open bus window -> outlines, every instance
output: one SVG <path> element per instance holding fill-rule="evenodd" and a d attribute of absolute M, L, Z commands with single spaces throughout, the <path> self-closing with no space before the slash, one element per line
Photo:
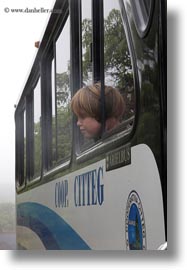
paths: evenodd
<path fill-rule="evenodd" d="M 79 134 L 79 138 L 80 152 L 91 147 L 106 134 L 110 134 L 110 130 L 114 132 L 118 132 L 116 127 L 120 126 L 120 130 L 124 129 L 126 134 L 130 133 L 133 127 L 135 111 L 135 93 L 133 73 L 131 58 L 125 31 L 122 21 L 120 7 L 118 1 L 113 1 L 103 0 L 103 20 L 98 16 L 96 16 L 97 22 L 93 21 L 93 17 L 87 16 L 85 20 L 85 12 L 82 8 L 82 47 L 86 42 L 85 50 L 82 50 L 82 65 L 83 87 L 85 87 L 93 85 L 93 78 L 98 78 L 98 81 L 102 80 L 103 73 L 104 75 L 104 84 L 106 89 L 111 88 L 120 94 L 123 99 L 124 108 L 123 113 L 119 118 L 116 125 L 111 125 L 111 128 L 108 128 L 108 122 L 106 109 L 110 102 L 106 99 L 99 96 L 101 102 L 101 106 L 105 107 L 105 111 L 100 113 L 100 121 L 102 124 L 101 130 L 104 131 L 101 136 L 96 139 L 85 137 L 84 134 Z M 101 37 L 102 31 L 102 27 L 92 36 L 93 31 L 95 28 L 95 22 L 98 26 L 98 20 L 103 23 L 103 37 Z M 94 62 L 100 63 L 100 66 L 96 65 L 89 78 L 90 67 Z M 104 53 L 103 57 L 97 54 L 93 48 L 97 48 L 99 53 Z M 88 56 L 91 50 L 92 51 L 91 60 Z M 90 0 L 86 3 L 91 6 Z M 85 77 L 84 73 L 88 75 L 86 80 Z M 96 14 L 96 10 L 91 11 Z M 92 48 L 88 47 L 92 43 Z M 86 10 L 90 15 L 89 9 Z M 98 7 L 102 9 L 102 5 Z M 98 57 L 102 58 L 98 61 Z M 85 63 L 85 58 L 88 61 Z M 82 6 L 84 1 L 82 0 Z M 117 102 L 115 106 L 118 106 Z"/>
<path fill-rule="evenodd" d="M 40 77 L 39 79 L 34 90 L 34 177 L 37 177 L 41 175 L 41 90 Z"/>
<path fill-rule="evenodd" d="M 135 110 L 135 97 L 133 75 L 133 71 L 129 49 L 124 28 L 122 21 L 120 10 L 119 3 L 118 1 L 110 1 L 104 0 L 104 63 L 105 81 L 105 85 L 111 86 L 119 91 L 123 97 L 125 109 L 120 123 L 124 123 L 124 128 L 130 131 L 132 127 Z"/>
<path fill-rule="evenodd" d="M 81 38 L 80 36 L 81 42 L 81 59 L 82 81 L 81 83 L 83 87 L 87 85 L 91 85 L 93 82 L 93 58 L 93 45 L 92 47 L 93 41 L 93 31 L 92 10 L 92 0 L 81 0 Z M 78 134 L 79 142 L 80 149 L 81 151 L 89 146 L 93 143 L 93 139 L 87 139 L 79 130 Z"/>
<path fill-rule="evenodd" d="M 70 33 L 69 18 L 68 18 L 57 40 L 55 45 L 56 53 L 55 61 L 56 62 L 52 61 L 52 119 L 52 164 L 54 165 L 61 161 L 66 159 L 70 157 L 71 151 L 71 140 L 72 136 L 71 123 L 71 117 L 70 102 L 71 98 L 70 85 L 70 78 L 69 80 L 70 72 Z"/>

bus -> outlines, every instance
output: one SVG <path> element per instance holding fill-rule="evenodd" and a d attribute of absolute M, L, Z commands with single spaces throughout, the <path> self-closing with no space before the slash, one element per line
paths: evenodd
<path fill-rule="evenodd" d="M 166 70 L 166 0 L 56 0 L 41 41 L 37 45 L 37 53 L 15 111 L 16 143 L 16 200 L 17 220 L 16 229 L 18 249 L 78 250 L 167 250 L 167 179 L 166 133 L 167 123 Z M 101 83 L 102 135 L 96 140 L 85 138 L 77 125 L 77 120 L 71 109 L 71 99 L 80 88 L 97 82 Z M 105 99 L 102 94 L 105 85 L 111 86 L 123 96 L 125 107 L 123 116 L 119 125 L 110 131 L 105 131 Z"/>

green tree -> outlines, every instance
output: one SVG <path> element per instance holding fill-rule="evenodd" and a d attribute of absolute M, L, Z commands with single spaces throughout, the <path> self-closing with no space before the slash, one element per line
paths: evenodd
<path fill-rule="evenodd" d="M 72 132 L 71 128 L 71 110 L 69 105 L 65 107 L 58 108 L 57 113 L 57 124 L 58 122 L 57 129 L 57 145 L 58 159 L 61 159 L 59 160 L 66 158 L 70 156 L 71 146 L 71 136 Z"/>
<path fill-rule="evenodd" d="M 56 97 L 57 107 L 66 106 L 68 106 L 68 102 L 69 102 L 71 97 L 70 94 L 70 83 L 68 71 L 67 72 L 59 73 L 56 74 Z"/>
<path fill-rule="evenodd" d="M 40 175 L 41 173 L 41 125 L 40 121 L 34 124 L 34 177 L 36 177 Z"/>
<path fill-rule="evenodd" d="M 52 128 L 53 132 L 52 141 L 52 158 L 54 162 L 53 161 L 54 164 L 58 161 L 68 157 L 70 155 L 71 147 L 71 115 L 70 104 L 71 96 L 70 89 L 69 70 L 69 66 L 68 64 L 67 72 L 59 73 L 56 74 L 56 106 L 57 104 L 56 113 L 54 117 L 53 115 L 52 122 Z"/>
<path fill-rule="evenodd" d="M 105 73 L 112 77 L 115 82 L 116 86 L 123 89 L 125 85 L 132 85 L 132 68 L 129 50 L 128 51 L 128 46 L 127 41 L 125 37 L 124 29 L 121 17 L 119 10 L 113 9 L 105 20 L 104 23 L 104 27 L 105 31 L 104 36 L 104 57 Z"/>
<path fill-rule="evenodd" d="M 90 45 L 92 42 L 92 24 L 91 20 L 87 19 L 84 19 L 82 22 L 82 47 L 83 55 L 82 66 L 83 76 L 83 80 L 85 83 L 90 80 L 89 75 L 89 74 L 92 70 L 92 64 L 90 60 L 91 59 L 90 50 Z"/>
<path fill-rule="evenodd" d="M 112 77 L 112 80 L 115 81 L 116 86 L 123 89 L 125 85 L 132 85 L 132 68 L 129 50 L 128 49 L 128 45 L 125 36 L 124 29 L 121 17 L 119 10 L 113 9 L 108 16 L 104 21 L 104 59 L 105 73 L 108 76 Z M 82 36 L 83 58 L 83 74 L 84 78 L 88 79 L 88 75 L 91 70 L 90 55 L 90 44 L 92 41 L 92 22 L 88 19 L 84 19 L 82 23 Z"/>

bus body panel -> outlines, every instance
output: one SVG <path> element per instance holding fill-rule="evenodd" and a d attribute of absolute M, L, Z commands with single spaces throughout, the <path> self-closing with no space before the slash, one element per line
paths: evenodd
<path fill-rule="evenodd" d="M 143 249 L 153 250 L 158 248 L 165 241 L 164 230 L 163 205 L 159 174 L 158 169 L 153 154 L 148 146 L 142 144 L 131 148 L 131 164 L 111 171 L 106 171 L 106 160 L 102 160 L 68 175 L 50 182 L 44 186 L 41 186 L 26 193 L 20 194 L 17 199 L 18 209 L 18 242 L 22 247 L 27 238 L 28 240 L 24 248 L 31 249 L 44 247 L 48 249 L 53 249 L 51 245 L 52 241 L 46 241 L 47 234 L 35 236 L 35 247 L 33 244 L 33 233 L 37 234 L 36 226 L 41 226 L 41 220 L 49 222 L 42 225 L 48 226 L 51 233 L 56 242 L 62 241 L 56 245 L 56 249 L 82 249 L 105 250 L 123 250 L 128 249 L 129 236 L 126 229 L 129 224 L 129 214 L 130 208 L 133 203 L 137 205 L 139 209 L 140 222 L 142 231 L 144 230 L 142 238 Z M 129 196 L 133 191 L 141 201 L 138 202 L 136 198 L 129 200 Z M 27 220 L 26 224 L 21 223 L 21 219 L 23 215 L 27 216 Z M 67 240 L 65 233 L 68 229 L 73 231 Z M 52 219 L 51 222 L 55 225 L 50 227 L 50 220 L 47 219 Z M 75 233 L 78 236 L 75 244 Z M 63 219 L 62 223 L 58 222 L 58 219 Z M 46 242 L 51 242 L 48 247 Z M 29 233 L 29 226 L 31 231 Z"/>

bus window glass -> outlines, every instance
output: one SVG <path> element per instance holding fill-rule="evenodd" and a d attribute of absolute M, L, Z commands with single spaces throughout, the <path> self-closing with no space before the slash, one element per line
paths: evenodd
<path fill-rule="evenodd" d="M 26 113 L 25 109 L 19 113 L 19 115 L 16 120 L 16 184 L 17 188 L 21 187 L 24 184 L 26 176 Z"/>
<path fill-rule="evenodd" d="M 92 1 L 90 0 L 82 0 L 82 84 L 84 85 L 88 85 L 92 84 L 93 71 L 92 60 L 92 15 L 91 11 Z"/>
<path fill-rule="evenodd" d="M 57 146 L 56 141 L 57 143 L 56 134 L 56 102 L 56 98 L 55 81 L 55 62 L 53 58 L 51 68 L 51 88 L 52 92 L 51 96 L 52 100 L 52 163 L 56 162 L 57 158 L 57 153 L 56 148 L 57 150 Z"/>
<path fill-rule="evenodd" d="M 55 111 L 53 108 L 53 114 L 55 114 L 55 122 L 53 119 L 54 125 L 56 122 L 56 142 L 53 143 L 53 147 L 56 147 L 54 152 L 56 156 L 56 161 L 60 161 L 69 158 L 71 151 L 71 140 L 72 136 L 71 127 L 71 116 L 70 103 L 71 99 L 70 84 L 70 78 L 69 80 L 70 74 L 70 29 L 69 18 L 68 18 L 62 31 L 56 42 L 56 75 L 55 77 L 56 81 L 55 86 L 56 84 L 55 101 Z M 55 138 L 52 139 L 55 141 Z M 54 99 L 54 94 L 53 97 Z M 56 109 L 56 114 L 55 112 Z"/>
<path fill-rule="evenodd" d="M 40 79 L 39 79 L 34 90 L 34 177 L 36 177 L 40 176 L 41 172 L 41 90 Z"/>
<path fill-rule="evenodd" d="M 112 1 L 104 0 L 104 61 L 105 81 L 105 85 L 111 86 L 120 92 L 124 100 L 124 112 L 120 120 L 121 122 L 125 122 L 127 127 L 130 130 L 132 126 L 132 120 L 134 116 L 135 108 L 135 98 L 133 76 L 133 72 L 130 54 L 124 29 L 121 16 L 120 9 L 118 1 Z"/>

